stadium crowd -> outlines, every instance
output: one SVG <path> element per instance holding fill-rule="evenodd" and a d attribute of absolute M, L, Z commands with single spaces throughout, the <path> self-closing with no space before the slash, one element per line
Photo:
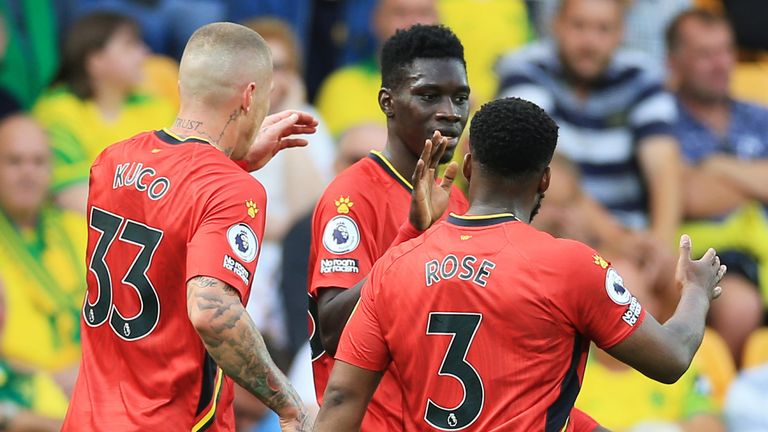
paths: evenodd
<path fill-rule="evenodd" d="M 376 101 L 382 83 L 378 53 L 385 39 L 414 24 L 443 24 L 452 29 L 463 43 L 470 88 L 470 115 L 486 101 L 514 95 L 536 103 L 558 122 L 560 134 L 550 187 L 534 225 L 558 237 L 577 239 L 599 250 L 622 274 L 629 288 L 661 322 L 672 315 L 680 295 L 674 283 L 675 245 L 681 232 L 692 236 L 695 256 L 714 246 L 729 270 L 722 284 L 726 293 L 711 308 L 706 335 L 691 368 L 675 385 L 659 384 L 595 348 L 576 405 L 608 429 L 620 431 L 768 431 L 768 207 L 768 107 L 768 33 L 760 21 L 768 8 L 759 1 L 677 0 L 381 0 L 331 1 L 287 0 L 240 1 L 230 0 L 1 0 L 0 5 L 0 307 L 0 431 L 59 431 L 77 375 L 80 352 L 79 324 L 85 283 L 86 205 L 90 164 L 106 146 L 141 131 L 171 127 L 178 104 L 178 61 L 187 38 L 200 26 L 213 21 L 239 22 L 263 35 L 273 55 L 274 77 L 270 113 L 293 108 L 311 113 L 320 121 L 308 147 L 282 152 L 254 175 L 266 188 L 268 200 L 265 235 L 247 310 L 266 339 L 275 362 L 290 378 L 310 411 L 317 412 L 307 329 L 307 276 L 313 208 L 334 176 L 375 150 L 381 150 L 387 140 L 386 118 Z M 279 431 L 277 417 L 252 395 L 236 390 L 235 408 L 238 431 Z M 460 161 L 469 144 L 466 132 L 453 160 Z"/>

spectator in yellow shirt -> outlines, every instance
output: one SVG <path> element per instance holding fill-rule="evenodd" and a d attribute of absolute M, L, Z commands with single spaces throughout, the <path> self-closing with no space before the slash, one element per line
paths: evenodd
<path fill-rule="evenodd" d="M 55 432 L 59 431 L 67 409 L 68 399 L 61 389 L 54 381 L 48 373 L 42 372 L 17 364 L 13 364 L 0 357 L 0 430 L 4 431 L 25 432 Z M 4 287 L 0 282 L 0 335 L 2 331 L 4 317 L 7 312 L 4 297 Z"/>
<path fill-rule="evenodd" d="M 85 286 L 84 264 L 86 243 L 86 228 L 84 218 L 77 213 L 64 211 L 47 204 L 51 174 L 51 154 L 45 133 L 32 119 L 22 116 L 12 116 L 0 122 L 0 280 L 5 292 L 4 330 L 0 339 L 0 347 L 3 359 L 53 374 L 64 390 L 69 390 L 73 386 L 80 357 L 79 319 Z"/>
<path fill-rule="evenodd" d="M 160 128 L 174 120 L 174 108 L 165 101 L 135 92 L 143 77 L 143 68 L 147 55 L 147 50 L 140 37 L 138 26 L 129 17 L 107 12 L 95 12 L 80 19 L 72 25 L 64 41 L 61 70 L 56 84 L 41 97 L 33 108 L 33 114 L 44 126 L 51 137 L 54 167 L 52 189 L 59 203 L 66 208 L 85 212 L 88 179 L 90 164 L 107 145 L 148 129 Z"/>

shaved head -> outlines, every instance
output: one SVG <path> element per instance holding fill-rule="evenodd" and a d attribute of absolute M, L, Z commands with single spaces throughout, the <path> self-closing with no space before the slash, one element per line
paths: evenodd
<path fill-rule="evenodd" d="M 211 106 L 220 107 L 237 97 L 251 83 L 255 83 L 256 91 L 263 91 L 268 94 L 271 86 L 272 62 L 269 47 L 259 34 L 249 28 L 233 23 L 221 22 L 205 25 L 194 32 L 186 46 L 180 63 L 179 84 L 181 103 L 200 103 Z"/>
<path fill-rule="evenodd" d="M 194 32 L 187 43 L 180 64 L 179 76 L 180 110 L 175 125 L 183 130 L 182 135 L 196 134 L 204 137 L 236 161 L 245 157 L 269 109 L 269 98 L 272 86 L 272 59 L 269 47 L 263 38 L 256 32 L 244 26 L 232 23 L 221 22 L 205 25 Z"/>

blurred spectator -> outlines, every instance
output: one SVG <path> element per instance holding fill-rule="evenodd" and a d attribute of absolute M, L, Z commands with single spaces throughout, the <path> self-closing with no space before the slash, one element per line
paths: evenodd
<path fill-rule="evenodd" d="M 287 332 L 290 351 L 294 353 L 302 347 L 307 341 L 307 272 L 309 260 L 309 249 L 311 238 L 311 226 L 312 210 L 308 209 L 305 213 L 289 230 L 285 236 L 283 243 L 280 283 L 280 290 L 285 312 Z M 383 150 L 387 137 L 387 132 L 385 127 L 378 124 L 364 124 L 354 127 L 343 133 L 339 140 L 334 169 L 337 174 L 366 156 L 372 150 Z M 307 355 L 306 360 L 308 367 L 311 366 Z M 314 386 L 314 382 L 310 379 L 310 385 Z"/>
<path fill-rule="evenodd" d="M 591 352 L 587 365 L 583 385 L 576 403 L 576 407 L 588 413 L 603 426 L 613 431 L 652 432 L 720 432 L 725 430 L 719 417 L 717 408 L 711 394 L 711 387 L 706 376 L 699 374 L 692 366 L 674 385 L 665 385 L 650 379 L 601 350 L 596 349 Z"/>
<path fill-rule="evenodd" d="M 765 44 L 765 32 L 766 28 L 763 24 L 761 9 L 765 7 L 766 3 L 760 0 L 741 0 L 729 1 L 725 6 L 722 0 L 695 0 L 695 6 L 710 12 L 727 16 L 733 28 L 736 32 L 737 40 L 740 49 L 739 62 L 733 70 L 730 89 L 734 97 L 762 105 L 768 105 L 768 49 Z M 741 31 L 742 37 L 738 38 Z"/>
<path fill-rule="evenodd" d="M 62 391 L 47 373 L 30 370 L 20 365 L 10 363 L 4 359 L 0 359 L 0 423 L 4 431 L 27 432 L 56 432 L 60 430 L 62 421 L 66 413 L 68 401 Z M 2 329 L 6 312 L 4 288 L 0 280 L 0 334 Z"/>
<path fill-rule="evenodd" d="M 386 118 L 379 108 L 377 95 L 381 86 L 381 77 L 378 59 L 373 58 L 339 69 L 326 78 L 318 93 L 317 106 L 333 135 L 338 136 L 345 130 L 358 124 L 372 122 L 384 125 Z M 403 29 L 417 23 L 428 24 L 435 24 L 438 20 L 435 0 L 379 0 L 371 23 L 380 46 L 387 39 L 394 34 L 397 29 Z"/>
<path fill-rule="evenodd" d="M 111 12 L 131 17 L 140 26 L 142 35 L 153 52 L 169 55 L 174 58 L 179 59 L 188 39 L 195 30 L 203 25 L 217 21 L 225 21 L 227 16 L 227 6 L 223 0 L 72 0 L 75 11 L 73 15 L 79 17 L 97 12 Z"/>
<path fill-rule="evenodd" d="M 566 0 L 557 15 L 555 26 L 555 43 L 536 43 L 504 58 L 499 68 L 502 81 L 500 96 L 517 96 L 533 100 L 553 115 L 560 126 L 559 152 L 577 163 L 582 173 L 585 189 L 627 226 L 636 229 L 650 229 L 659 240 L 668 245 L 675 237 L 679 215 L 679 156 L 677 143 L 672 136 L 672 124 L 676 118 L 674 101 L 662 88 L 661 72 L 647 67 L 647 59 L 617 49 L 621 38 L 622 0 Z"/>
<path fill-rule="evenodd" d="M 494 98 L 499 84 L 496 76 L 493 71 L 494 66 L 500 56 L 529 42 L 532 32 L 525 2 L 521 0 L 438 0 L 438 13 L 441 23 L 451 28 L 461 41 L 464 47 L 468 77 L 472 90 L 471 98 L 473 105 L 478 107 Z"/>
<path fill-rule="evenodd" d="M 729 294 L 711 306 L 711 323 L 723 336 L 738 362 L 747 336 L 763 322 L 764 305 L 768 305 L 768 223 L 765 212 L 766 207 L 754 203 L 768 204 L 768 109 L 733 99 L 729 93 L 730 78 L 735 62 L 735 51 L 732 31 L 724 18 L 702 10 L 691 10 L 680 15 L 671 25 L 668 32 L 670 77 L 677 89 L 677 101 L 680 114 L 676 129 L 686 163 L 684 203 L 685 214 L 690 222 L 683 226 L 684 231 L 693 237 L 694 253 L 704 254 L 704 245 L 718 249 L 730 271 L 723 283 Z M 763 302 L 757 285 L 758 281 L 762 287 Z"/>
<path fill-rule="evenodd" d="M 162 127 L 171 123 L 174 117 L 173 108 L 165 101 L 137 93 L 135 89 L 143 78 L 143 66 L 148 52 L 141 40 L 137 24 L 126 16 L 105 12 L 100 12 L 80 18 L 70 29 L 64 42 L 61 73 L 55 86 L 43 95 L 33 109 L 33 114 L 44 126 L 51 137 L 54 160 L 54 170 L 52 188 L 59 204 L 66 208 L 85 212 L 89 167 L 98 154 L 109 144 L 128 138 L 143 130 Z"/>
<path fill-rule="evenodd" d="M 556 14 L 554 26 L 554 40 L 535 43 L 502 59 L 498 69 L 502 82 L 499 97 L 516 96 L 536 102 L 555 118 L 560 127 L 558 152 L 574 162 L 584 190 L 593 200 L 580 200 L 587 214 L 605 213 L 595 208 L 595 201 L 606 208 L 623 226 L 634 230 L 614 240 L 613 246 L 639 261 L 649 282 L 659 289 L 655 293 L 665 299 L 664 317 L 675 306 L 678 293 L 671 286 L 671 246 L 676 237 L 680 214 L 680 161 L 678 145 L 672 134 L 672 124 L 676 118 L 674 100 L 663 89 L 661 71 L 649 67 L 647 57 L 618 49 L 622 36 L 623 1 L 619 0 L 565 0 Z M 610 225 L 588 217 L 595 233 Z"/>
<path fill-rule="evenodd" d="M 267 208 L 268 215 L 257 268 L 248 309 L 260 330 L 271 336 L 276 347 L 285 348 L 288 343 L 284 322 L 284 316 L 278 289 L 278 281 L 283 237 L 294 222 L 312 208 L 332 175 L 332 164 L 335 148 L 331 137 L 313 107 L 306 102 L 304 87 L 300 77 L 302 64 L 298 42 L 293 32 L 285 22 L 275 19 L 264 18 L 249 21 L 244 24 L 262 35 L 271 49 L 273 58 L 273 89 L 271 93 L 270 113 L 291 109 L 308 111 L 319 119 L 320 124 L 316 133 L 306 137 L 310 143 L 307 147 L 279 153 L 263 168 L 253 174 L 265 187 L 269 204 Z"/>
<path fill-rule="evenodd" d="M 665 51 L 664 32 L 669 22 L 680 12 L 692 6 L 692 0 L 624 0 L 626 5 L 625 28 L 623 42 L 624 47 L 642 52 L 649 56 L 659 68 L 664 63 Z M 540 35 L 547 36 L 551 34 L 550 24 L 561 0 L 536 0 L 534 3 L 537 8 L 536 21 Z"/>
<path fill-rule="evenodd" d="M 7 41 L 0 66 L 0 89 L 10 94 L 23 109 L 29 109 L 43 90 L 50 84 L 56 72 L 59 58 L 56 15 L 50 0 L 31 1 L 5 0 L 0 3 L 0 18 Z"/>
<path fill-rule="evenodd" d="M 743 370 L 731 386 L 726 403 L 725 414 L 729 430 L 736 432 L 763 432 L 768 430 L 768 391 L 768 363 L 754 368 Z"/>
<path fill-rule="evenodd" d="M 582 386 L 575 406 L 588 413 L 604 427 L 613 431 L 636 432 L 725 432 L 724 426 L 720 420 L 709 377 L 699 373 L 697 369 L 698 354 L 689 370 L 674 384 L 668 385 L 652 380 L 601 350 L 592 348 L 589 356 Z M 635 286 L 630 281 L 626 281 L 626 286 L 651 315 L 657 316 L 660 305 L 645 288 Z"/>
<path fill-rule="evenodd" d="M 147 94 L 165 100 L 178 112 L 180 100 L 178 85 L 179 73 L 179 64 L 176 60 L 166 56 L 154 54 L 150 54 L 144 63 L 143 72 L 144 78 L 138 86 L 137 93 Z"/>
<path fill-rule="evenodd" d="M 0 123 L 0 279 L 5 290 L 6 307 L 2 340 L 2 350 L 4 358 L 41 370 L 55 373 L 57 380 L 68 393 L 73 385 L 80 356 L 79 320 L 85 283 L 83 265 L 85 253 L 86 231 L 83 218 L 77 214 L 60 210 L 47 204 L 47 199 L 51 174 L 51 158 L 47 138 L 42 129 L 31 119 L 23 116 L 12 116 Z"/>

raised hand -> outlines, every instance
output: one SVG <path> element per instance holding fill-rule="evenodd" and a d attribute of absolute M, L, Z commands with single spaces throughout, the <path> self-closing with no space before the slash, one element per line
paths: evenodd
<path fill-rule="evenodd" d="M 720 264 L 720 260 L 714 249 L 710 248 L 700 260 L 691 260 L 691 238 L 687 235 L 682 235 L 680 242 L 680 251 L 676 274 L 676 280 L 679 287 L 686 288 L 690 287 L 697 289 L 704 290 L 709 300 L 713 300 L 720 296 L 722 292 L 722 288 L 719 284 L 727 270 L 726 266 Z"/>
<path fill-rule="evenodd" d="M 305 138 L 295 138 L 294 135 L 311 134 L 316 131 L 318 122 L 310 113 L 292 110 L 286 110 L 266 117 L 246 157 L 247 171 L 254 171 L 264 166 L 280 151 L 287 148 L 307 146 L 308 142 Z"/>
<path fill-rule="evenodd" d="M 451 162 L 446 168 L 443 179 L 436 181 L 436 170 L 439 162 L 447 146 L 447 139 L 441 135 L 439 131 L 435 131 L 432 137 L 425 142 L 424 148 L 415 168 L 412 180 L 413 190 L 409 218 L 412 225 L 419 230 L 426 230 L 443 215 L 447 208 L 453 183 L 458 171 L 458 166 L 457 162 Z"/>

